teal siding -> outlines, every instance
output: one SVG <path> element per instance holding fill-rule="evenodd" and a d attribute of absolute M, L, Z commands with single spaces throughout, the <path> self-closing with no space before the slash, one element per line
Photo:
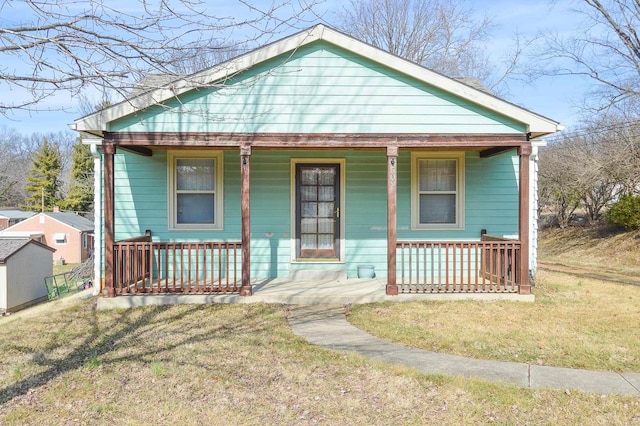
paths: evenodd
<path fill-rule="evenodd" d="M 287 277 L 291 268 L 327 268 L 346 267 L 350 276 L 355 276 L 357 264 L 375 264 L 378 276 L 386 276 L 386 154 L 382 151 L 314 151 L 254 150 L 251 159 L 251 248 L 253 277 Z M 167 201 L 167 156 L 165 151 L 156 150 L 151 158 L 118 151 L 115 162 L 116 240 L 141 235 L 147 228 L 152 231 L 154 241 L 240 241 L 240 163 L 238 151 L 225 151 L 224 156 L 224 229 L 220 231 L 172 231 L 168 230 Z M 482 228 L 495 235 L 518 234 L 518 158 L 515 151 L 482 160 L 476 152 L 466 152 L 465 191 L 465 229 L 454 231 L 410 231 L 410 153 L 402 151 L 398 163 L 398 240 L 478 240 Z M 345 158 L 346 205 L 342 206 L 342 212 L 345 216 L 345 264 L 291 264 L 291 241 L 290 158 Z"/>
<path fill-rule="evenodd" d="M 361 57 L 324 42 L 315 42 L 292 53 L 264 62 L 225 82 L 224 87 L 199 89 L 183 94 L 180 100 L 167 101 L 164 106 L 152 107 L 110 123 L 110 131 L 270 132 L 301 133 L 526 133 L 525 126 L 506 117 Z"/>

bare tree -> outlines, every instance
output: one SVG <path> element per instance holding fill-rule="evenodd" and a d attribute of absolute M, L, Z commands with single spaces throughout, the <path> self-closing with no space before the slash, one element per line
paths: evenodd
<path fill-rule="evenodd" d="M 350 0 L 347 6 L 337 12 L 341 21 L 339 25 L 343 31 L 384 50 L 412 61 L 451 77 L 476 77 L 492 89 L 505 79 L 503 75 L 495 79 L 495 64 L 490 64 L 485 49 L 486 44 L 493 26 L 490 18 L 475 19 L 470 3 L 450 0 Z M 523 45 L 516 47 L 515 54 L 506 65 L 507 72 L 511 71 Z"/>
<path fill-rule="evenodd" d="M 573 217 L 574 213 L 580 204 L 583 193 L 577 181 L 578 168 L 574 159 L 575 148 L 573 140 L 566 137 L 545 148 L 540 154 L 539 167 L 539 195 L 541 208 L 550 210 L 558 225 L 563 228 L 567 226 Z"/>
<path fill-rule="evenodd" d="M 575 210 L 579 207 L 583 208 L 588 222 L 594 223 L 600 220 L 604 210 L 623 195 L 640 194 L 640 121 L 630 109 L 628 114 L 623 115 L 616 111 L 592 115 L 588 120 L 584 120 L 574 131 L 561 135 L 542 152 L 540 159 L 540 193 L 545 205 L 551 210 L 560 226 L 566 226 Z"/>
<path fill-rule="evenodd" d="M 29 95 L 23 98 L 7 97 L 0 98 L 0 113 L 5 115 L 14 110 L 41 110 L 43 101 L 62 90 L 75 95 L 88 86 L 117 91 L 124 96 L 149 73 L 170 74 L 176 72 L 176 67 L 195 57 L 206 57 L 234 47 L 267 42 L 275 35 L 296 28 L 312 11 L 316 1 L 277 0 L 264 8 L 249 0 L 235 0 L 231 2 L 211 4 L 204 0 L 131 0 L 124 4 L 99 0 L 0 0 L 0 65 L 0 89 L 25 89 Z"/>
<path fill-rule="evenodd" d="M 212 67 L 242 54 L 250 50 L 248 44 L 237 43 L 226 47 L 222 46 L 217 49 L 204 52 L 200 51 L 188 52 L 181 52 L 180 56 L 172 60 L 172 69 L 176 74 L 187 75 Z"/>
<path fill-rule="evenodd" d="M 623 101 L 640 96 L 640 38 L 636 30 L 640 27 L 640 2 L 636 0 L 580 0 L 574 10 L 584 18 L 579 31 L 568 34 L 545 34 L 545 43 L 536 50 L 535 58 L 539 65 L 532 74 L 535 78 L 542 75 L 581 75 L 590 77 L 595 83 L 595 89 L 585 101 L 587 106 L 591 108 L 603 109 Z"/>
<path fill-rule="evenodd" d="M 30 164 L 30 159 L 32 154 L 37 148 L 41 141 L 34 141 L 20 134 L 14 130 L 4 127 L 0 129 L 0 206 L 11 207 L 19 206 L 24 203 L 24 187 Z"/>

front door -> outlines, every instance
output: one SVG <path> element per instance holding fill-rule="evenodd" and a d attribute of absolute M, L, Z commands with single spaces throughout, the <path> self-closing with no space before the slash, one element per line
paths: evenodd
<path fill-rule="evenodd" d="M 340 211 L 340 164 L 308 164 L 296 164 L 296 251 L 298 259 L 339 259 Z"/>

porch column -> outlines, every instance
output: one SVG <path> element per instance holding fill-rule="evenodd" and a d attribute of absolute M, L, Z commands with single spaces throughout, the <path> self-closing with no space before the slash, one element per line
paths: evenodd
<path fill-rule="evenodd" d="M 398 290 L 396 278 L 396 267 L 397 219 L 397 167 L 398 147 L 388 146 L 387 149 L 387 238 L 388 253 L 387 278 L 386 295 L 398 295 Z"/>
<path fill-rule="evenodd" d="M 241 279 L 240 296 L 252 296 L 252 290 L 250 276 L 250 241 L 251 237 L 250 216 L 250 166 L 251 146 L 247 144 L 243 144 L 240 148 L 241 166 L 241 216 L 242 248 L 242 270 Z"/>
<path fill-rule="evenodd" d="M 529 189 L 530 171 L 530 163 L 529 159 L 532 151 L 531 145 L 523 145 L 518 148 L 519 162 L 519 238 L 521 243 L 518 275 L 520 279 L 519 290 L 519 294 L 530 294 L 531 291 L 529 277 L 529 245 L 530 205 L 529 201 L 530 197 Z"/>
<path fill-rule="evenodd" d="M 114 240 L 115 236 L 114 225 L 114 155 L 116 150 L 114 145 L 103 143 L 102 148 L 103 159 L 104 215 L 104 238 L 105 248 L 104 252 L 105 272 L 105 283 L 106 297 L 115 297 L 114 276 Z"/>

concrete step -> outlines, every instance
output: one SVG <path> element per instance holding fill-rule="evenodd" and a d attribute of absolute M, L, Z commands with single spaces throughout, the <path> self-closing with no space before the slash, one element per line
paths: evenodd
<path fill-rule="evenodd" d="M 341 281 L 347 279 L 347 270 L 343 268 L 335 268 L 333 269 L 292 269 L 290 272 L 289 281 Z"/>

